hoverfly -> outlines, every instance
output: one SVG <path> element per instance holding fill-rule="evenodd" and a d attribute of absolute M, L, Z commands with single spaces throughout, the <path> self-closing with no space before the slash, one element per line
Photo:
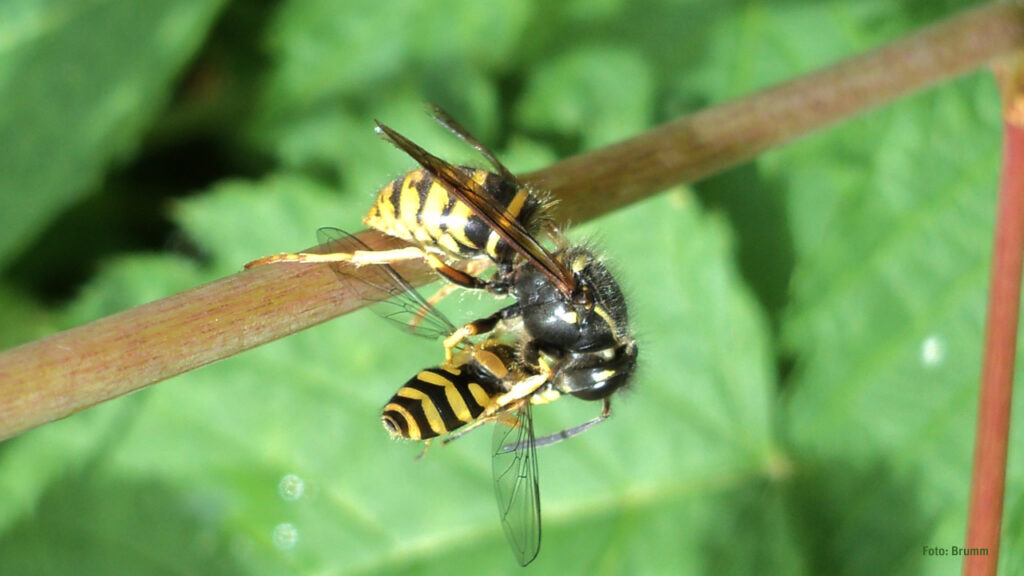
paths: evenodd
<path fill-rule="evenodd" d="M 432 439 L 439 438 L 446 444 L 485 423 L 495 422 L 492 444 L 492 464 L 495 493 L 503 528 L 519 562 L 525 566 L 535 558 L 540 548 L 541 528 L 538 471 L 536 447 L 552 444 L 581 433 L 607 417 L 606 413 L 569 429 L 539 438 L 535 437 L 531 406 L 552 401 L 559 396 L 551 387 L 551 374 L 522 360 L 521 352 L 527 345 L 516 326 L 498 326 L 479 344 L 463 341 L 450 362 L 421 370 L 401 387 L 383 408 L 381 418 L 384 427 L 392 437 L 426 442 L 424 454 Z M 403 324 L 407 318 L 420 318 L 416 334 L 426 337 L 441 337 L 456 331 L 456 326 L 414 289 L 390 265 L 368 266 L 357 271 L 335 262 L 332 267 L 339 275 L 353 277 L 373 290 L 363 298 L 374 304 L 374 311 L 389 320 Z M 337 229 L 324 228 L 317 233 L 321 244 L 331 242 L 334 248 L 369 250 L 360 240 Z"/>

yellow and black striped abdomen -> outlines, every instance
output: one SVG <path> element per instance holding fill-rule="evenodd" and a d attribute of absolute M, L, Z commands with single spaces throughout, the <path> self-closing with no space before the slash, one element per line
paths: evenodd
<path fill-rule="evenodd" d="M 450 366 L 433 367 L 422 371 L 404 385 L 385 406 L 381 417 L 384 426 L 392 436 L 416 440 L 424 440 L 447 434 L 476 419 L 493 399 L 501 393 L 499 379 L 480 368 L 473 362 L 456 367 Z"/>
<path fill-rule="evenodd" d="M 363 220 L 364 224 L 389 235 L 426 247 L 435 247 L 458 259 L 474 259 L 485 255 L 496 261 L 509 257 L 511 252 L 499 235 L 474 214 L 469 206 L 453 197 L 429 172 L 419 169 L 410 172 L 380 190 L 373 206 Z M 485 170 L 459 167 L 487 190 L 498 206 L 532 231 L 534 217 L 543 203 L 531 194 L 531 190 L 497 174 Z"/>

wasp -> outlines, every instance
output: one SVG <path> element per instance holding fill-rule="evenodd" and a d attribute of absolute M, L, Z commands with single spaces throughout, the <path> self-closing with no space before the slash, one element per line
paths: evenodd
<path fill-rule="evenodd" d="M 436 121 L 479 152 L 493 167 L 495 171 L 445 164 L 445 169 L 453 171 L 474 186 L 458 191 L 464 194 L 480 193 L 477 203 L 469 203 L 451 189 L 449 174 L 438 174 L 426 165 L 410 171 L 380 189 L 372 206 L 363 219 L 364 225 L 412 244 L 406 248 L 385 251 L 357 250 L 350 254 L 278 254 L 250 262 L 246 267 L 275 262 L 326 262 L 349 261 L 356 265 L 387 264 L 410 259 L 421 259 L 449 283 L 429 301 L 435 303 L 456 288 L 482 289 L 504 296 L 509 288 L 516 251 L 510 243 L 524 240 L 509 238 L 501 232 L 504 228 L 476 210 L 474 204 L 486 203 L 494 208 L 491 217 L 499 214 L 531 237 L 545 231 L 553 239 L 560 235 L 550 214 L 554 202 L 546 192 L 521 184 L 493 153 L 443 110 L 434 106 L 433 115 Z M 478 273 L 492 265 L 498 267 L 494 280 L 481 279 Z M 376 131 L 396 144 L 393 131 L 378 122 Z M 455 263 L 470 270 L 461 270 Z"/>
<path fill-rule="evenodd" d="M 607 413 L 560 432 L 535 438 L 531 406 L 551 402 L 560 395 L 551 386 L 552 374 L 543 367 L 524 361 L 523 352 L 529 346 L 519 325 L 498 326 L 480 343 L 461 342 L 452 360 L 420 371 L 405 383 L 386 404 L 381 415 L 383 426 L 392 437 L 426 442 L 423 453 L 432 440 L 439 438 L 446 444 L 486 423 L 495 422 L 492 444 L 492 466 L 496 499 L 503 528 L 519 562 L 525 566 L 538 555 L 541 538 L 539 476 L 536 449 L 577 435 L 608 417 Z M 339 275 L 354 278 L 372 290 L 360 296 L 373 304 L 375 312 L 389 320 L 400 323 L 414 317 L 422 319 L 417 326 L 417 334 L 426 337 L 442 337 L 458 329 L 388 265 L 362 268 L 358 275 L 336 262 L 332 267 Z M 353 236 L 336 229 L 325 228 L 317 232 L 321 243 L 332 243 L 333 248 L 369 250 L 367 246 Z"/>

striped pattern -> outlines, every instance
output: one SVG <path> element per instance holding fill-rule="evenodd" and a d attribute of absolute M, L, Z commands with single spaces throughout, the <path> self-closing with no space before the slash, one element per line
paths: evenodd
<path fill-rule="evenodd" d="M 392 436 L 415 440 L 424 440 L 450 433 L 477 418 L 492 400 L 501 393 L 501 383 L 497 378 L 470 362 L 458 367 L 443 366 L 423 370 L 405 384 L 386 405 L 382 414 L 382 423 Z"/>
<path fill-rule="evenodd" d="M 380 190 L 373 206 L 363 220 L 364 224 L 386 234 L 426 247 L 437 247 L 455 259 L 474 259 L 485 255 L 497 261 L 510 252 L 503 239 L 473 213 L 469 206 L 453 198 L 444 186 L 437 182 L 431 174 L 421 168 L 408 173 Z M 472 178 L 489 192 L 497 204 L 515 219 L 523 220 L 535 213 L 540 203 L 531 195 L 530 190 L 489 171 L 462 167 Z"/>

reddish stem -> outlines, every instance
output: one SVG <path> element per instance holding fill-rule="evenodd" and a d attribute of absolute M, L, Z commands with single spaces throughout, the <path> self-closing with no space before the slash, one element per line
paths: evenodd
<path fill-rule="evenodd" d="M 977 422 L 973 475 L 970 496 L 968 524 L 963 574 L 970 576 L 996 575 L 1002 518 L 1018 322 L 1022 266 L 1024 262 L 1024 125 L 1021 121 L 1021 112 L 1024 108 L 1018 88 L 1018 61 L 1002 63 L 995 68 L 1005 95 L 1003 173 L 1000 184 L 985 345 Z"/>

